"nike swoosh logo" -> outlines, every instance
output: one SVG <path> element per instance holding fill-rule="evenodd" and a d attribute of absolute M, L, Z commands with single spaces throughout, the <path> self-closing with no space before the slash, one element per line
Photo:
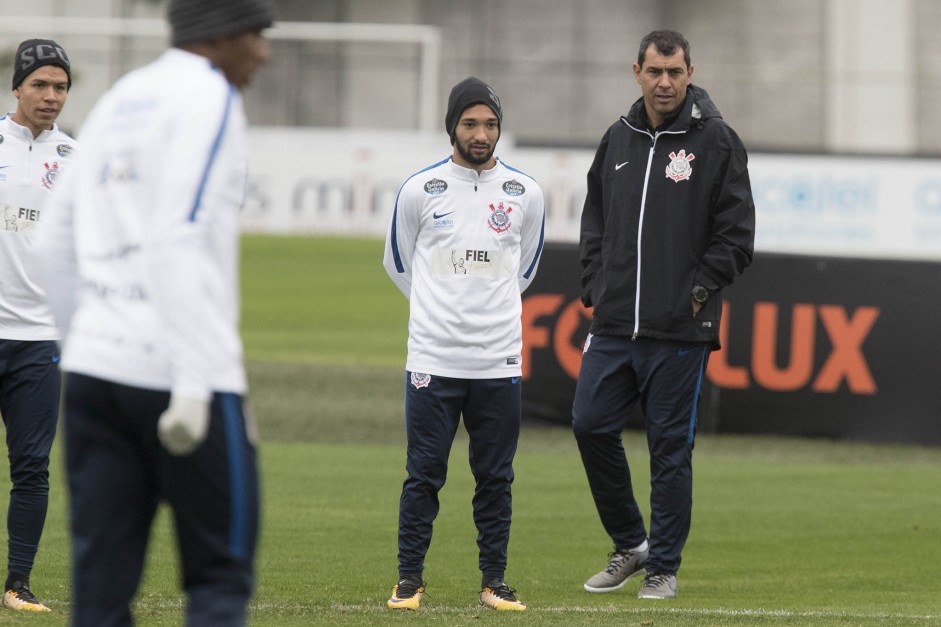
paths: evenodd
<path fill-rule="evenodd" d="M 60 356 L 58 355 L 56 355 L 52 357 L 51 360 L 53 363 L 58 363 L 60 360 Z"/>
<path fill-rule="evenodd" d="M 677 351 L 677 355 L 682 356 L 684 356 L 697 349 L 693 348 L 689 348 L 691 349 L 679 350 Z"/>
<path fill-rule="evenodd" d="M 520 377 L 513 377 L 511 378 L 511 382 L 514 386 L 515 385 L 520 382 Z"/>
<path fill-rule="evenodd" d="M 452 214 L 455 212 L 453 211 L 449 211 L 451 212 L 443 213 L 444 214 L 433 213 L 433 219 L 439 219 Z"/>
<path fill-rule="evenodd" d="M 620 163 L 615 165 L 615 169 L 618 170 L 622 169 L 621 168 L 629 163 L 629 161 L 624 161 L 626 162 Z"/>

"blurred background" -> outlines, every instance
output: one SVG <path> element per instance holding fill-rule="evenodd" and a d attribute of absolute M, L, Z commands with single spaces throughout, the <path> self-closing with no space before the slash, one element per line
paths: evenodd
<path fill-rule="evenodd" d="M 607 126 L 639 95 L 630 70 L 642 35 L 665 26 L 683 32 L 690 41 L 696 83 L 704 86 L 750 150 L 941 155 L 941 128 L 934 112 L 941 90 L 941 3 L 927 0 L 581 0 L 274 0 L 280 22 L 271 65 L 247 92 L 249 117 L 255 125 L 437 130 L 450 86 L 470 74 L 490 82 L 505 101 L 506 127 L 521 145 L 594 146 Z M 95 98 L 118 76 L 156 56 L 165 45 L 160 26 L 109 21 L 163 19 L 165 0 L 1 0 L 0 11 L 0 79 L 9 80 L 11 56 L 21 38 L 54 35 L 71 55 L 77 74 L 72 99 L 61 120 L 63 128 L 77 129 Z"/>

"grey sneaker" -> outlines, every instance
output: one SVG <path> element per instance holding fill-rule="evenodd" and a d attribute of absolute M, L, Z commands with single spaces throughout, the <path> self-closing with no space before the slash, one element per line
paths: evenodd
<path fill-rule="evenodd" d="M 638 594 L 638 598 L 647 599 L 658 599 L 675 598 L 677 595 L 677 586 L 675 576 L 671 574 L 661 574 L 655 574 L 647 575 L 643 585 Z"/>
<path fill-rule="evenodd" d="M 615 551 L 609 555 L 610 561 L 605 569 L 591 577 L 583 586 L 586 591 L 594 593 L 604 593 L 616 591 L 622 588 L 631 577 L 644 572 L 644 565 L 648 556 L 649 550 L 639 551 L 630 550 L 626 551 Z"/>

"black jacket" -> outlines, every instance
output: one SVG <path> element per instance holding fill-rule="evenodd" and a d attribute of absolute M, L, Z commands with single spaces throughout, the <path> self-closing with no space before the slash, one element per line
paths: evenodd
<path fill-rule="evenodd" d="M 642 97 L 634 103 L 627 116 L 614 123 L 603 136 L 588 175 L 588 190 L 581 221 L 582 301 L 595 309 L 591 333 L 685 341 L 704 341 L 718 349 L 721 291 L 752 262 L 755 218 L 745 150 L 737 134 L 725 123 L 706 91 L 690 84 L 684 104 L 674 119 L 656 133 L 648 130 Z M 711 295 L 704 308 L 693 317 L 690 293 L 697 284 L 709 289 Z"/>

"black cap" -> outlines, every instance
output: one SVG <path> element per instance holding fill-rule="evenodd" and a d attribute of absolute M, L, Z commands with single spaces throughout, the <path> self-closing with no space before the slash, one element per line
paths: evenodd
<path fill-rule="evenodd" d="M 63 48 L 53 40 L 43 39 L 29 39 L 20 44 L 15 55 L 12 88 L 16 89 L 30 74 L 40 67 L 48 65 L 56 65 L 64 69 L 67 76 L 69 89 L 72 83 L 69 58 Z"/>
<path fill-rule="evenodd" d="M 469 77 L 453 87 L 450 93 L 445 120 L 445 127 L 453 145 L 455 129 L 463 112 L 469 107 L 476 104 L 484 104 L 490 107 L 496 116 L 500 126 L 502 126 L 502 107 L 499 99 L 491 87 L 476 77 Z"/>
<path fill-rule="evenodd" d="M 234 35 L 244 32 L 271 27 L 275 17 L 269 0 L 170 0 L 168 18 L 172 33 L 172 45 L 177 46 L 189 43 Z"/>

